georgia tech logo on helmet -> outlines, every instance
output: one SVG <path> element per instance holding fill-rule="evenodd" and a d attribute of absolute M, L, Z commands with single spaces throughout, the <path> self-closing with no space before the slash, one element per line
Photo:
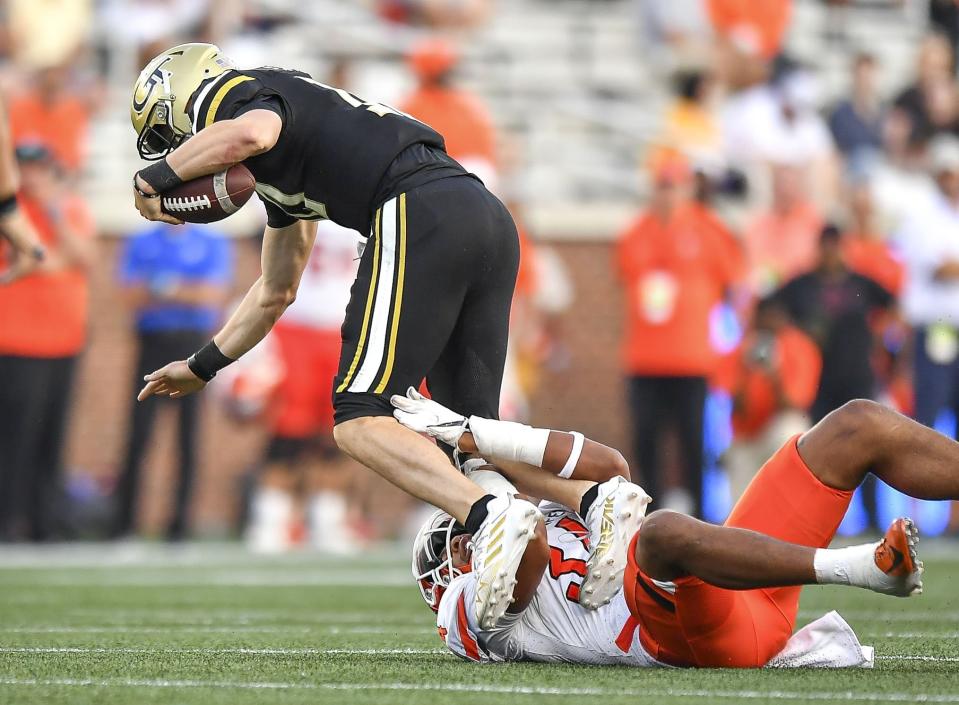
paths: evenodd
<path fill-rule="evenodd" d="M 142 98 L 135 94 L 133 98 L 132 104 L 135 111 L 140 112 L 147 106 L 153 93 L 158 87 L 162 87 L 163 91 L 167 94 L 171 92 L 170 82 L 171 72 L 163 68 L 163 65 L 172 60 L 173 56 L 171 55 L 163 58 L 153 70 L 147 79 L 142 85 Z"/>

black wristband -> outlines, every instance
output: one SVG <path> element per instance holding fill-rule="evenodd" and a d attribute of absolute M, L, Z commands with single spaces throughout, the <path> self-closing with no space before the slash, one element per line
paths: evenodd
<path fill-rule="evenodd" d="M 188 358 L 187 363 L 190 369 L 194 374 L 205 382 L 209 382 L 216 374 L 221 369 L 235 361 L 225 356 L 220 350 L 212 339 L 209 343 Z"/>
<path fill-rule="evenodd" d="M 162 159 L 139 171 L 138 173 L 139 177 L 156 191 L 162 193 L 181 185 L 183 181 L 168 164 L 166 159 Z"/>
<path fill-rule="evenodd" d="M 16 193 L 14 193 L 6 197 L 0 198 L 0 217 L 8 215 L 16 211 L 18 207 L 18 203 Z"/>

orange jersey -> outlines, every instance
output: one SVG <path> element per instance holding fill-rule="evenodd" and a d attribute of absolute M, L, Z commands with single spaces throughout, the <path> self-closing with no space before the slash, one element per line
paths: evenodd
<path fill-rule="evenodd" d="M 69 96 L 51 104 L 45 103 L 36 94 L 28 93 L 14 99 L 9 106 L 9 116 L 11 131 L 15 142 L 33 141 L 42 143 L 52 151 L 58 163 L 70 171 L 77 171 L 83 164 L 86 137 L 89 114 L 87 107 L 77 98 Z"/>
<path fill-rule="evenodd" d="M 420 87 L 399 106 L 401 110 L 430 126 L 442 135 L 445 140 L 447 152 L 455 159 L 482 158 L 492 164 L 496 164 L 495 143 L 495 134 L 491 119 L 482 104 L 469 93 L 451 88 Z"/>
<path fill-rule="evenodd" d="M 736 41 L 743 42 L 755 49 L 759 55 L 765 58 L 773 58 L 780 52 L 792 13 L 792 0 L 706 0 L 707 11 L 717 34 L 729 37 Z"/>
<path fill-rule="evenodd" d="M 843 253 L 848 267 L 854 271 L 875 281 L 888 291 L 896 295 L 901 292 L 904 282 L 905 274 L 902 262 L 895 258 L 886 242 L 873 238 L 852 234 L 846 234 L 843 238 Z"/>
<path fill-rule="evenodd" d="M 33 273 L 5 286 L 0 286 L 0 355 L 11 355 L 28 357 L 64 357 L 78 354 L 85 343 L 88 314 L 88 280 L 86 272 L 78 268 L 71 268 L 60 271 Z M 54 230 L 48 215 L 38 203 L 21 198 L 21 208 L 37 230 L 45 246 L 54 253 L 57 249 Z M 94 235 L 93 220 L 84 202 L 72 197 L 64 203 L 65 216 L 75 230 L 87 238 Z"/>
<path fill-rule="evenodd" d="M 771 212 L 758 216 L 745 228 L 744 239 L 755 287 L 761 293 L 766 293 L 799 274 L 807 271 L 813 267 L 817 259 L 819 238 L 823 219 L 811 204 L 801 204 L 786 213 Z"/>
<path fill-rule="evenodd" d="M 631 374 L 654 375 L 707 375 L 714 369 L 716 356 L 709 339 L 709 318 L 713 309 L 722 299 L 726 289 L 740 278 L 742 270 L 742 255 L 736 239 L 713 213 L 698 204 L 687 204 L 677 211 L 669 222 L 664 222 L 651 213 L 640 215 L 621 236 L 616 252 L 618 269 L 625 287 L 626 309 L 626 329 L 623 352 L 626 371 Z"/>

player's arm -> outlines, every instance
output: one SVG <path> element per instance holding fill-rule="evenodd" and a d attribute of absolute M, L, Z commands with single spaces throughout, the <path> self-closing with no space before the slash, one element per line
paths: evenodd
<path fill-rule="evenodd" d="M 135 174 L 135 206 L 146 219 L 177 223 L 182 222 L 163 213 L 156 195 L 185 181 L 220 172 L 251 157 L 267 152 L 275 146 L 282 128 L 282 119 L 277 113 L 266 109 L 253 109 L 235 118 L 214 122 L 180 145 L 165 158 Z"/>
<path fill-rule="evenodd" d="M 577 432 L 567 432 L 536 428 L 517 423 L 494 420 L 473 416 L 468 419 L 419 394 L 415 389 L 410 388 L 406 396 L 394 395 L 391 400 L 396 409 L 394 415 L 403 425 L 437 439 L 464 453 L 477 453 L 498 465 L 519 462 L 547 472 L 560 478 L 603 483 L 617 475 L 630 479 L 629 467 L 621 453 L 614 449 L 589 439 Z"/>
<path fill-rule="evenodd" d="M 282 228 L 266 227 L 261 258 L 262 274 L 251 287 L 237 309 L 210 343 L 187 360 L 174 362 L 144 377 L 147 383 L 137 396 L 139 401 L 155 394 L 177 398 L 202 389 L 218 370 L 239 358 L 263 339 L 286 309 L 293 301 L 315 239 L 316 222 L 298 221 L 292 225 Z"/>

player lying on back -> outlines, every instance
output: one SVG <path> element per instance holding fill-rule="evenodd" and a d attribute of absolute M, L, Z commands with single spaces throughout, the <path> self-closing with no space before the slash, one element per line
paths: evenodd
<path fill-rule="evenodd" d="M 722 527 L 662 509 L 646 517 L 628 545 L 623 591 L 599 609 L 586 610 L 586 594 L 578 589 L 602 532 L 589 523 L 592 496 L 621 495 L 608 487 L 634 487 L 618 477 L 624 467 L 620 454 L 572 434 L 459 415 L 410 391 L 407 397 L 393 397 L 398 421 L 466 453 L 479 453 L 511 479 L 519 491 L 547 499 L 530 535 L 510 536 L 505 549 L 522 556 L 502 579 L 514 584 L 507 614 L 493 625 L 477 623 L 472 605 L 476 579 L 470 574 L 470 536 L 446 515 L 437 512 L 421 531 L 414 546 L 414 572 L 426 600 L 437 613 L 440 633 L 454 653 L 479 661 L 525 660 L 705 667 L 758 667 L 766 665 L 847 666 L 872 664 L 871 648 L 861 646 L 849 626 L 834 612 L 802 630 L 802 637 L 792 638 L 802 584 L 834 584 L 860 587 L 884 594 L 906 596 L 921 593 L 922 564 L 917 558 L 918 532 L 909 519 L 896 519 L 880 542 L 827 550 L 855 490 L 869 471 L 898 490 L 919 499 L 959 499 L 959 444 L 878 404 L 862 400 L 850 402 L 786 444 L 765 463 Z"/>

